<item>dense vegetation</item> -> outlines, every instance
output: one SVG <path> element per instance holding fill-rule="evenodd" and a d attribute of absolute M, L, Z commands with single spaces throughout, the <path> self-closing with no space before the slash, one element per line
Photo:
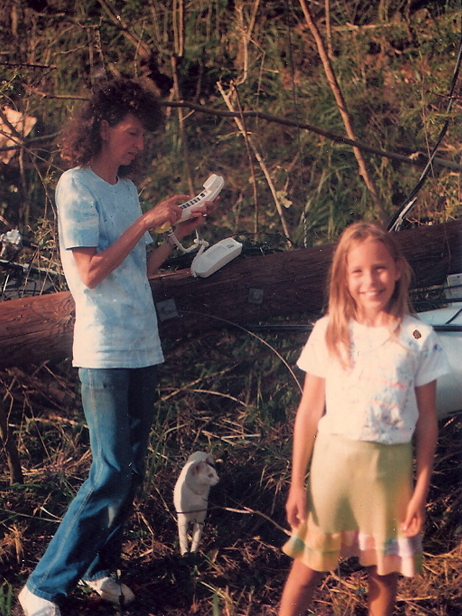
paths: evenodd
<path fill-rule="evenodd" d="M 65 288 L 56 252 L 56 222 L 52 191 L 61 171 L 55 138 L 67 116 L 100 80 L 112 75 L 136 77 L 159 92 L 165 107 L 164 134 L 152 138 L 146 155 L 147 174 L 138 184 L 146 207 L 176 192 L 195 192 L 211 171 L 222 174 L 227 182 L 215 220 L 204 232 L 209 241 L 236 234 L 248 244 L 281 249 L 330 242 L 352 220 L 365 217 L 389 220 L 413 189 L 446 122 L 447 130 L 407 224 L 442 222 L 461 217 L 461 122 L 460 85 L 456 86 L 451 107 L 448 96 L 456 65 L 461 28 L 461 0 L 299 1 L 277 0 L 4 0 L 0 17 L 0 102 L 1 136 L 11 131 L 4 114 L 7 107 L 37 119 L 29 135 L 14 134 L 13 146 L 0 142 L 0 157 L 13 154 L 0 162 L 0 234 L 18 228 L 26 246 L 15 259 L 39 268 L 53 289 Z M 233 330 L 166 344 L 167 360 L 159 390 L 159 409 L 152 435 L 148 479 L 137 505 L 125 552 L 124 575 L 141 599 L 126 615 L 274 615 L 288 563 L 279 549 L 285 538 L 284 502 L 288 479 L 291 425 L 299 394 L 299 375 L 290 371 L 307 334 L 281 333 L 260 337 Z M 25 484 L 10 486 L 4 450 L 0 455 L 0 560 L 5 578 L 0 587 L 0 614 L 10 616 L 13 597 L 42 551 L 89 466 L 86 428 L 81 411 L 75 374 L 68 361 L 0 372 L 1 391 L 24 471 Z M 403 616 L 455 616 L 461 614 L 460 583 L 460 417 L 441 421 L 441 441 L 429 508 L 426 569 L 422 578 L 401 584 L 397 613 Z M 199 559 L 179 559 L 171 494 L 179 468 L 191 451 L 208 448 L 219 460 L 220 483 L 211 492 L 212 505 Z M 341 576 L 329 575 L 317 597 L 317 615 L 365 615 L 365 578 L 354 562 L 342 565 Z M 79 589 L 67 604 L 67 616 L 116 613 Z M 339 93 L 352 126 L 348 131 L 339 108 Z M 1 287 L 14 272 L 3 264 L 0 274 Z M 360 172 L 358 154 L 351 146 L 351 130 L 365 166 Z M 304 9 L 311 15 L 324 45 L 320 46 Z M 336 83 L 325 75 L 330 66 Z"/>

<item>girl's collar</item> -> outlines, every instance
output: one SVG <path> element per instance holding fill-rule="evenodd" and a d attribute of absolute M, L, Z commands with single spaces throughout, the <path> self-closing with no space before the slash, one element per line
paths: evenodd
<path fill-rule="evenodd" d="M 351 341 L 355 351 L 358 352 L 376 349 L 386 343 L 393 335 L 394 330 L 398 327 L 398 322 L 391 323 L 392 327 L 385 325 L 375 327 L 362 324 L 354 320 L 351 320 L 349 325 L 350 327 Z"/>

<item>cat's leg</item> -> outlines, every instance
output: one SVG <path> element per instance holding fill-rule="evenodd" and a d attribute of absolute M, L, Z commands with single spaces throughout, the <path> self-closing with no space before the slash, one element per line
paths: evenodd
<path fill-rule="evenodd" d="M 198 515 L 194 521 L 193 534 L 192 539 L 191 552 L 197 552 L 202 535 L 204 523 L 205 515 L 203 517 Z"/>
<path fill-rule="evenodd" d="M 188 535 L 187 537 L 189 523 L 186 515 L 179 513 L 178 516 L 178 530 L 180 547 L 180 551 L 181 555 L 183 555 L 188 552 Z"/>
<path fill-rule="evenodd" d="M 203 523 L 194 522 L 193 533 L 191 549 L 191 552 L 195 552 L 199 549 L 198 548 L 202 534 L 202 531 Z"/>

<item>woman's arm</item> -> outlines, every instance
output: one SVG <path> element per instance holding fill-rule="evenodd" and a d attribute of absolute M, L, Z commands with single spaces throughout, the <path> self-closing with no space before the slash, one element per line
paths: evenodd
<path fill-rule="evenodd" d="M 198 208 L 191 213 L 191 217 L 187 220 L 177 225 L 174 230 L 176 238 L 180 241 L 205 222 L 205 215 L 213 210 L 213 203 L 207 203 L 202 207 Z M 151 252 L 148 258 L 147 275 L 150 277 L 155 275 L 164 262 L 170 255 L 174 247 L 170 243 L 166 241 Z"/>
<path fill-rule="evenodd" d="M 96 247 L 82 247 L 72 249 L 78 272 L 84 284 L 90 288 L 95 288 L 99 284 L 120 265 L 138 242 L 148 230 L 163 225 L 166 221 L 173 225 L 181 217 L 181 211 L 178 205 L 186 199 L 188 195 L 175 195 L 159 204 L 138 218 L 112 245 L 98 254 Z"/>
<path fill-rule="evenodd" d="M 414 536 L 422 530 L 425 520 L 426 503 L 431 477 L 438 434 L 438 429 L 436 407 L 436 380 L 415 389 L 419 413 L 415 434 L 416 450 L 416 482 L 412 497 L 407 508 L 406 518 L 403 524 L 403 532 L 409 537 Z"/>
<path fill-rule="evenodd" d="M 306 501 L 305 480 L 308 464 L 311 457 L 319 421 L 324 413 L 325 397 L 325 379 L 306 373 L 302 398 L 296 416 L 294 428 L 291 485 L 286 506 L 287 518 L 291 527 L 296 528 L 305 521 L 306 513 Z"/>

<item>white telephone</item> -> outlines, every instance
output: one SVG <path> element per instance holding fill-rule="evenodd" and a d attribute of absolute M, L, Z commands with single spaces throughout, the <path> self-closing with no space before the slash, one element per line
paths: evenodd
<path fill-rule="evenodd" d="M 191 216 L 191 212 L 195 210 L 196 208 L 201 206 L 206 202 L 212 202 L 218 195 L 222 189 L 224 184 L 224 179 L 220 176 L 212 174 L 203 185 L 204 189 L 203 191 L 193 198 L 185 203 L 179 206 L 182 211 L 182 216 L 178 222 L 182 222 L 186 220 Z"/>
<path fill-rule="evenodd" d="M 218 195 L 222 189 L 224 184 L 224 178 L 215 174 L 211 174 L 204 184 L 203 183 L 204 190 L 190 200 L 179 206 L 182 211 L 181 217 L 175 225 L 190 218 L 192 211 L 203 205 L 206 202 L 212 202 Z M 166 222 L 161 227 L 155 228 L 156 232 L 161 233 L 168 231 L 171 227 L 170 223 Z"/>
<path fill-rule="evenodd" d="M 191 265 L 191 272 L 196 277 L 198 276 L 204 278 L 209 276 L 217 271 L 236 257 L 241 253 L 243 245 L 231 237 L 223 239 L 206 250 L 198 254 L 194 259 Z"/>

